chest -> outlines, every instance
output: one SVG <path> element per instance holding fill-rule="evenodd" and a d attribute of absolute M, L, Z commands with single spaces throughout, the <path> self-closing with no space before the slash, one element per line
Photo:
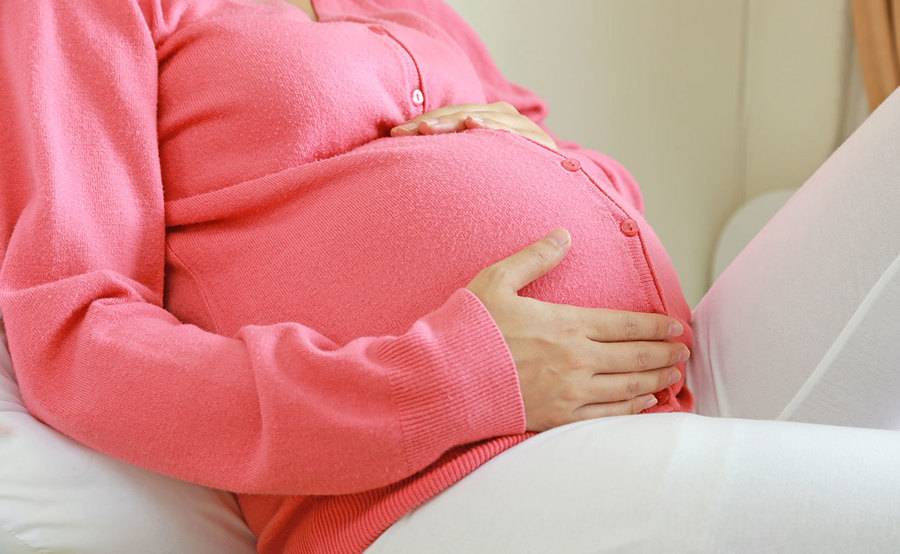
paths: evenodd
<path fill-rule="evenodd" d="M 222 0 L 221 7 L 175 32 L 159 48 L 159 146 L 167 201 L 208 192 L 297 165 L 337 155 L 389 134 L 390 128 L 434 108 L 450 104 L 486 101 L 479 77 L 463 51 L 432 22 L 409 11 L 341 13 L 328 12 L 317 22 L 311 21 L 300 5 Z"/>

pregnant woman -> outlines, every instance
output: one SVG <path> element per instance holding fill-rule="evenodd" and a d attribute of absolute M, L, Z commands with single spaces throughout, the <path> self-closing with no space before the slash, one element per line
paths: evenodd
<path fill-rule="evenodd" d="M 771 531 L 784 546 L 855 539 L 895 545 L 900 483 L 890 459 L 900 458 L 900 437 L 892 431 L 769 421 L 762 427 L 776 444 L 754 445 L 755 457 L 716 462 L 734 438 L 723 426 L 752 427 L 722 401 L 729 394 L 774 393 L 769 367 L 750 367 L 742 390 L 730 389 L 741 377 L 724 380 L 727 355 L 764 331 L 749 327 L 714 352 L 710 330 L 700 345 L 673 266 L 643 214 L 642 195 L 629 173 L 613 159 L 555 136 L 543 123 L 548 108 L 540 98 L 502 76 L 472 28 L 441 0 L 141 0 L 65 2 L 5 1 L 0 9 L 3 204 L 0 213 L 0 304 L 23 397 L 34 416 L 89 447 L 152 471 L 235 493 L 261 552 L 577 551 L 754 547 Z M 740 505 L 757 492 L 782 446 L 790 445 L 769 485 L 785 506 Z M 801 350 L 818 331 L 812 326 L 788 343 L 758 347 Z M 818 438 L 811 428 L 843 441 L 865 460 L 836 458 L 846 448 Z M 816 521 L 792 520 L 803 509 L 815 511 Z M 703 393 L 697 397 L 686 384 L 685 369 Z M 839 477 L 838 492 L 816 495 Z M 677 450 L 706 440 L 709 450 Z M 821 521 L 851 523 L 844 532 Z"/>

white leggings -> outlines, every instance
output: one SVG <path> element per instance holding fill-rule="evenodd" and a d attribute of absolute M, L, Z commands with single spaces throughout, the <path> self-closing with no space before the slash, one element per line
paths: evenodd
<path fill-rule="evenodd" d="M 582 421 L 546 431 L 496 456 L 457 483 L 396 522 L 366 551 L 370 553 L 486 553 L 831 552 L 900 553 L 900 238 L 900 92 L 894 93 L 817 171 L 727 268 L 694 310 L 695 342 L 686 380 L 697 398 L 697 414 L 671 413 L 622 416 Z"/>

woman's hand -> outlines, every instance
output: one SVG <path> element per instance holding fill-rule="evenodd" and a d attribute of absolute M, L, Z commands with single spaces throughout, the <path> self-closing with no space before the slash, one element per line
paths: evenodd
<path fill-rule="evenodd" d="M 534 140 L 555 150 L 557 146 L 551 137 L 531 119 L 519 113 L 513 105 L 504 100 L 489 104 L 465 104 L 445 106 L 425 113 L 401 125 L 392 128 L 390 132 L 391 136 L 406 136 L 418 134 L 434 134 L 455 132 L 473 128 L 491 128 L 513 132 Z"/>
<path fill-rule="evenodd" d="M 526 412 L 527 430 L 541 431 L 579 420 L 641 412 L 657 402 L 653 394 L 680 380 L 680 374 L 675 365 L 687 359 L 690 353 L 682 343 L 665 341 L 684 332 L 681 323 L 666 315 L 592 308 L 550 303 L 518 295 L 517 291 L 553 268 L 563 259 L 570 243 L 570 234 L 560 227 L 542 239 L 480 271 L 467 286 L 482 302 L 494 318 L 510 349 L 517 367 Z M 552 239 L 554 233 L 566 243 L 558 247 Z"/>

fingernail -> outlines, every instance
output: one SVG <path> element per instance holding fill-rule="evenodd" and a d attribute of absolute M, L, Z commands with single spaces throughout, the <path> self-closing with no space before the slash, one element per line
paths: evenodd
<path fill-rule="evenodd" d="M 669 336 L 679 336 L 683 333 L 684 329 L 681 323 L 676 321 L 674 321 L 669 324 L 668 330 Z"/>
<path fill-rule="evenodd" d="M 652 396 L 644 402 L 644 405 L 642 409 L 647 409 L 657 404 L 659 400 L 654 396 Z"/>
<path fill-rule="evenodd" d="M 390 130 L 391 136 L 406 136 L 415 135 L 416 133 L 415 129 L 413 129 L 406 127 L 397 127 Z"/>
<path fill-rule="evenodd" d="M 550 240 L 554 242 L 557 246 L 561 248 L 567 245 L 569 241 L 569 236 L 567 232 L 561 228 L 557 228 L 550 232 L 547 236 Z"/>
<path fill-rule="evenodd" d="M 430 123 L 427 121 L 422 121 L 418 129 L 418 134 L 424 134 L 428 135 L 435 134 L 447 131 L 452 130 L 453 126 L 452 124 L 441 122 L 434 123 Z"/>
<path fill-rule="evenodd" d="M 428 125 L 431 129 L 438 130 L 443 130 L 454 129 L 457 125 L 456 123 L 447 121 L 439 121 L 432 123 L 428 123 Z"/>
<path fill-rule="evenodd" d="M 678 358 L 678 362 L 683 362 L 687 361 L 690 356 L 690 350 L 686 348 L 681 352 L 680 351 Z"/>
<path fill-rule="evenodd" d="M 681 373 L 676 369 L 673 369 L 670 373 L 669 375 L 668 384 L 671 385 L 676 383 L 680 381 L 681 377 Z"/>

